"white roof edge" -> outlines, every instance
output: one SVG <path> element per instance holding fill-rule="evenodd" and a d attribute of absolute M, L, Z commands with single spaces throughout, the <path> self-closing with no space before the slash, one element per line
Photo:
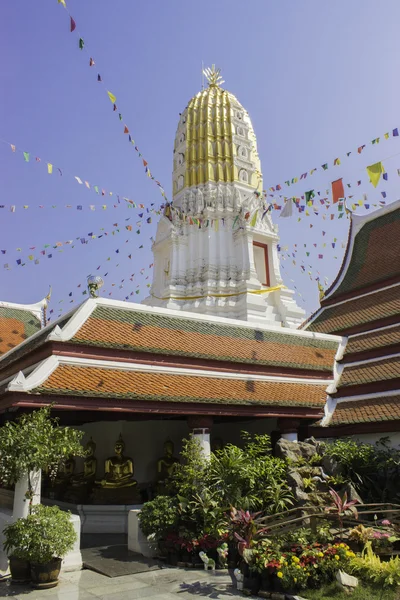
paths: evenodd
<path fill-rule="evenodd" d="M 356 366 L 375 362 L 379 362 L 393 358 L 400 357 L 400 353 L 398 352 L 396 353 L 388 354 L 388 355 L 370 358 L 365 359 L 351 362 L 342 363 L 342 364 L 344 368 Z"/>
<path fill-rule="evenodd" d="M 152 314 L 164 316 L 170 316 L 174 318 L 181 319 L 213 323 L 220 325 L 245 328 L 278 333 L 289 336 L 293 335 L 305 338 L 311 338 L 341 343 L 342 336 L 307 331 L 299 329 L 294 329 L 260 323 L 256 323 L 251 321 L 245 321 L 223 317 L 218 317 L 186 311 L 180 311 L 172 309 L 148 306 L 141 304 L 103 298 L 97 298 L 92 300 L 99 306 L 107 306 L 131 311 L 146 312 Z"/>
<path fill-rule="evenodd" d="M 385 397 L 387 396 L 391 397 L 392 396 L 400 395 L 400 389 L 395 390 L 390 390 L 363 394 L 351 396 L 337 398 L 337 404 L 341 404 L 341 403 L 354 401 L 361 400 L 366 400 Z"/>
<path fill-rule="evenodd" d="M 400 198 L 388 205 L 378 209 L 369 214 L 363 215 L 351 214 L 351 225 L 350 238 L 346 250 L 346 260 L 342 267 L 341 273 L 335 285 L 331 289 L 324 299 L 328 299 L 331 297 L 341 284 L 347 272 L 352 257 L 356 236 L 367 223 L 376 219 L 384 215 L 400 208 Z"/>
<path fill-rule="evenodd" d="M 17 350 L 29 343 L 36 338 L 41 335 L 47 330 L 51 330 L 60 321 L 68 317 L 71 314 L 78 309 L 75 307 L 64 315 L 60 316 L 58 319 L 53 322 L 48 323 L 47 325 L 26 339 L 16 346 L 0 356 L 0 368 L 1 366 L 1 361 L 10 355 Z"/>
<path fill-rule="evenodd" d="M 117 361 L 79 357 L 74 357 L 58 355 L 46 359 L 25 378 L 23 390 L 20 386 L 18 390 L 14 389 L 10 391 L 28 391 L 40 385 L 54 370 L 58 366 L 64 365 L 87 368 L 118 369 L 122 371 L 136 371 L 141 372 L 199 377 L 248 381 L 261 381 L 283 383 L 316 385 L 320 386 L 322 385 L 327 386 L 333 381 L 327 378 L 323 379 L 315 379 L 303 377 L 292 377 L 261 375 L 255 374 L 209 371 L 206 369 L 196 369 L 181 367 L 171 367 L 155 365 L 144 365 L 140 363 L 129 363 L 121 361 Z M 18 374 L 15 378 L 11 383 L 17 383 Z M 50 362 L 52 358 L 54 361 Z"/>
<path fill-rule="evenodd" d="M 20 392 L 27 392 L 39 386 L 52 374 L 59 364 L 59 360 L 58 357 L 53 355 L 37 365 L 31 373 L 27 376 L 21 371 L 10 381 L 5 391 Z"/>
<path fill-rule="evenodd" d="M 98 299 L 94 298 L 89 298 L 79 306 L 69 320 L 64 326 L 63 328 L 57 327 L 49 334 L 47 340 L 52 341 L 69 341 L 76 333 L 95 309 L 97 304 Z"/>
<path fill-rule="evenodd" d="M 382 331 L 396 327 L 399 327 L 400 323 L 396 322 L 385 326 L 379 327 L 365 331 L 357 333 L 352 333 L 349 337 L 353 338 L 377 332 Z"/>
<path fill-rule="evenodd" d="M 16 303 L 5 301 L 0 301 L 0 308 L 9 308 L 31 312 L 35 316 L 42 322 L 43 309 L 47 307 L 48 302 L 46 297 L 38 302 L 31 304 L 24 304 Z"/>

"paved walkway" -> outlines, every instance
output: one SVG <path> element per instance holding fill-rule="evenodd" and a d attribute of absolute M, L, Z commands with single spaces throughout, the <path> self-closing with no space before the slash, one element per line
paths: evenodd
<path fill-rule="evenodd" d="M 41 591 L 32 589 L 28 586 L 14 585 L 9 582 L 0 582 L 0 598 L 13 598 L 17 600 L 136 600 L 144 598 L 155 600 L 194 600 L 196 596 L 216 600 L 230 600 L 239 595 L 227 571 L 218 571 L 214 574 L 200 570 L 166 568 L 161 570 L 112 578 L 87 570 L 65 574 L 61 577 L 59 585 L 55 588 Z"/>

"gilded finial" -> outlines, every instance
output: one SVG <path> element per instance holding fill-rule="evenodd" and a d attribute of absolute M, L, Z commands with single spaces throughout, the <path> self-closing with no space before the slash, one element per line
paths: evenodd
<path fill-rule="evenodd" d="M 318 282 L 319 298 L 320 301 L 324 298 L 325 294 L 325 290 L 319 280 Z"/>
<path fill-rule="evenodd" d="M 205 76 L 208 82 L 210 87 L 217 87 L 221 86 L 224 82 L 221 75 L 221 69 L 217 68 L 216 70 L 215 65 L 214 63 L 211 68 L 206 67 L 208 68 L 203 69 L 203 73 Z"/>

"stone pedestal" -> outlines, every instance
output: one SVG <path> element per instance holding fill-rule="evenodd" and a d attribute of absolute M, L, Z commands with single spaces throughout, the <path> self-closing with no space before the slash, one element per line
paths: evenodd
<path fill-rule="evenodd" d="M 140 513 L 140 508 L 135 508 L 137 509 L 130 510 L 128 516 L 128 550 L 138 553 L 147 558 L 151 558 L 157 556 L 157 544 L 149 541 L 140 528 L 140 522 L 138 517 Z"/>
<path fill-rule="evenodd" d="M 93 489 L 92 496 L 93 505 L 118 505 L 137 504 L 141 503 L 140 491 L 137 485 L 133 486 L 116 488 L 107 488 L 97 487 Z"/>
<path fill-rule="evenodd" d="M 209 460 L 211 456 L 211 452 L 210 433 L 213 422 L 213 418 L 209 416 L 189 416 L 188 419 L 188 425 L 194 438 L 198 441 L 204 457 Z"/>
<path fill-rule="evenodd" d="M 62 572 L 66 572 L 80 570 L 82 569 L 82 557 L 80 548 L 81 536 L 81 520 L 79 516 L 71 513 L 70 520 L 74 527 L 74 529 L 77 535 L 77 538 L 73 548 L 64 558 L 62 562 Z"/>

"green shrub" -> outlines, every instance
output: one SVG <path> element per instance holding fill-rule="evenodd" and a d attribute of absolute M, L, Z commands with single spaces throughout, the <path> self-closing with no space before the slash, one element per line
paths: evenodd
<path fill-rule="evenodd" d="M 15 523 L 8 525 L 4 530 L 5 540 L 4 547 L 7 553 L 34 563 L 45 564 L 50 562 L 52 558 L 61 558 L 72 549 L 77 537 L 73 525 L 70 520 L 70 513 L 61 510 L 56 506 L 50 507 L 36 504 L 32 509 L 31 513 L 25 518 L 18 519 Z"/>
<path fill-rule="evenodd" d="M 286 482 L 288 465 L 285 461 L 272 455 L 270 437 L 266 435 L 256 435 L 252 436 L 246 432 L 241 432 L 246 445 L 242 448 L 229 444 L 222 449 L 213 454 L 208 468 L 210 485 L 217 490 L 222 503 L 228 507 L 234 506 L 249 510 L 264 510 L 271 514 L 283 511 L 293 504 L 293 498 L 289 487 Z"/>
<path fill-rule="evenodd" d="M 397 482 L 400 475 L 400 450 L 388 447 L 388 438 L 383 438 L 373 445 L 359 442 L 349 439 L 340 439 L 331 444 L 325 444 L 323 453 L 332 457 L 341 465 L 343 472 L 338 482 L 347 481 L 352 483 L 357 489 L 365 502 L 398 502 L 400 498 Z"/>
<path fill-rule="evenodd" d="M 139 514 L 140 526 L 142 531 L 147 537 L 151 537 L 157 541 L 164 537 L 169 531 L 176 527 L 178 522 L 177 503 L 173 498 L 166 496 L 158 496 L 153 500 L 145 503 Z"/>

